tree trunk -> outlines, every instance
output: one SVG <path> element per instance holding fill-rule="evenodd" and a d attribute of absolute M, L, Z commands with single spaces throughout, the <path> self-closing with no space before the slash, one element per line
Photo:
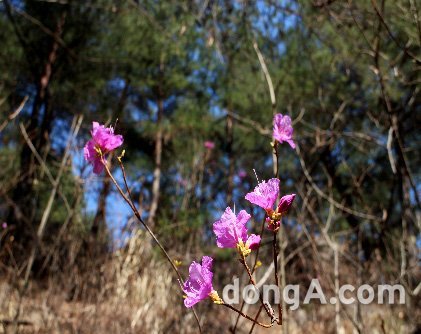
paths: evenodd
<path fill-rule="evenodd" d="M 61 36 L 65 20 L 66 15 L 64 12 L 57 23 L 56 30 L 54 34 L 56 38 L 52 41 L 52 46 L 43 69 L 42 70 L 37 83 L 37 89 L 34 102 L 32 108 L 30 122 L 25 129 L 39 154 L 44 155 L 41 151 L 49 139 L 53 117 L 51 108 L 48 102 L 49 94 L 49 86 L 53 72 L 53 67 L 56 61 L 59 45 L 56 39 Z M 20 210 L 20 215 L 16 210 L 12 210 L 9 214 L 8 220 L 15 222 L 17 231 L 23 231 L 16 235 L 16 241 L 19 243 L 25 243 L 31 236 L 25 233 L 24 231 L 31 231 L 24 225 L 31 224 L 36 215 L 37 204 L 37 200 L 33 193 L 33 184 L 35 177 L 36 165 L 36 161 L 28 145 L 24 143 L 21 151 L 20 158 L 19 183 L 16 186 L 12 196 L 14 202 Z M 39 118 L 42 107 L 44 107 L 43 119 L 39 123 Z"/>
<path fill-rule="evenodd" d="M 162 155 L 163 134 L 162 125 L 162 120 L 164 111 L 163 98 L 162 92 L 160 92 L 157 104 L 158 104 L 157 127 L 158 127 L 155 138 L 155 164 L 153 174 L 152 195 L 152 199 L 148 219 L 148 223 L 151 228 L 154 224 L 155 218 L 158 207 L 160 192 L 161 167 Z"/>
<path fill-rule="evenodd" d="M 96 212 L 91 228 L 91 233 L 94 239 L 97 240 L 98 234 L 102 234 L 103 231 L 106 224 L 106 201 L 110 191 L 111 187 L 110 178 L 104 176 L 103 180 L 102 187 L 98 200 L 98 204 Z M 109 164 L 110 160 L 111 159 L 107 159 Z"/>

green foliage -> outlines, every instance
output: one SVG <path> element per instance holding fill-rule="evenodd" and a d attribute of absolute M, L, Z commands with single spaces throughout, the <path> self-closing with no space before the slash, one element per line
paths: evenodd
<path fill-rule="evenodd" d="M 158 129 L 163 129 L 160 199 L 157 217 L 159 231 L 170 239 L 186 241 L 194 230 L 196 240 L 207 242 L 211 239 L 210 223 L 227 205 L 230 180 L 234 180 L 233 202 L 245 207 L 244 194 L 256 185 L 252 169 L 264 180 L 272 175 L 272 151 L 270 140 L 273 112 L 289 113 L 294 121 L 295 137 L 308 170 L 319 188 L 350 209 L 379 217 L 389 214 L 379 233 L 393 235 L 400 224 L 404 209 L 414 209 L 414 201 L 401 195 L 415 192 L 408 184 L 408 170 L 414 172 L 420 161 L 416 148 L 419 134 L 413 121 L 415 112 L 419 110 L 418 74 L 415 61 L 407 53 L 418 55 L 420 48 L 417 28 L 406 1 L 387 1 L 383 10 L 390 32 L 380 22 L 370 2 L 356 1 L 351 7 L 338 1 L 329 6 L 329 11 L 323 11 L 306 2 L 285 1 L 281 7 L 272 9 L 269 0 L 247 4 L 219 1 L 210 3 L 203 9 L 199 2 L 159 1 L 125 2 L 101 1 L 64 5 L 56 3 L 26 1 L 21 9 L 37 21 L 29 20 L 12 11 L 13 22 L 2 4 L 0 8 L 0 35 L 3 41 L 0 60 L 0 110 L 9 111 L 16 107 L 25 95 L 31 97 L 19 120 L 29 120 L 39 81 L 55 40 L 48 31 L 55 33 L 60 18 L 64 17 L 64 23 L 48 89 L 48 104 L 54 115 L 49 134 L 68 125 L 74 114 L 84 114 L 83 135 L 87 135 L 90 121 L 113 122 L 118 118 L 117 131 L 125 136 L 125 161 L 130 183 L 134 183 L 134 197 L 142 199 L 143 210 L 147 212 L 152 198 L 151 186 L 155 164 L 155 142 Z M 314 195 L 302 171 L 301 164 L 294 152 L 280 146 L 282 191 Z M 397 120 L 405 157 L 404 163 L 395 135 L 392 150 L 399 167 L 396 174 L 392 173 L 386 145 L 392 114 L 386 110 L 378 74 L 379 70 L 383 77 L 385 90 Z M 3 157 L 8 157 L 25 146 L 14 122 L 1 135 Z M 324 199 L 318 198 L 311 202 L 315 214 L 292 215 L 291 220 L 297 224 L 299 218 L 317 224 L 326 220 L 330 203 Z M 339 211 L 332 231 L 354 230 L 367 222 L 379 230 L 379 225 Z M 276 105 L 272 108 L 267 81 L 253 46 L 255 41 L 263 55 L 274 86 Z M 39 218 L 48 196 L 49 182 L 44 175 L 35 190 L 39 196 L 35 221 Z M 49 144 L 55 150 L 47 155 L 47 162 L 56 163 L 65 143 L 51 136 Z M 20 160 L 16 154 L 13 164 L 2 163 L 2 180 L 11 180 Z M 63 191 L 71 198 L 77 177 L 68 170 L 63 180 Z M 51 223 L 60 225 L 68 213 L 61 207 L 51 216 Z M 207 139 L 215 142 L 216 148 L 209 152 L 202 145 Z M 231 134 L 228 130 L 227 113 L 235 115 Z M 240 181 L 234 174 L 243 168 L 249 175 Z M 158 121 L 158 103 L 163 105 L 162 121 Z M 267 130 L 267 135 L 261 135 L 251 123 Z M 419 182 L 419 174 L 414 173 L 415 187 Z M 20 31 L 25 43 L 17 38 L 16 31 Z M 303 202 L 297 199 L 297 210 Z M 414 228 L 413 216 L 409 225 Z"/>

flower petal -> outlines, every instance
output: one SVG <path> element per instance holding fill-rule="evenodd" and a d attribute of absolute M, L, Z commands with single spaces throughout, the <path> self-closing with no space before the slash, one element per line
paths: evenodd
<path fill-rule="evenodd" d="M 279 179 L 273 178 L 267 181 L 263 181 L 256 186 L 253 192 L 248 193 L 245 197 L 245 199 L 252 203 L 261 207 L 266 210 L 271 210 L 279 194 Z"/>
<path fill-rule="evenodd" d="M 280 213 L 284 213 L 288 211 L 292 204 L 296 196 L 296 194 L 288 194 L 290 195 L 286 195 L 281 198 L 278 206 L 278 210 L 276 210 Z"/>
<path fill-rule="evenodd" d="M 261 237 L 260 236 L 255 234 L 251 234 L 248 238 L 246 243 L 249 248 L 253 250 L 257 249 L 260 243 L 261 239 Z"/>

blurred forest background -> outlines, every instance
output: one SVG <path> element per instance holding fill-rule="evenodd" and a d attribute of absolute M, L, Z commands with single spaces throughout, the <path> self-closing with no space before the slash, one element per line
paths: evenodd
<path fill-rule="evenodd" d="M 296 150 L 280 145 L 281 192 L 298 194 L 281 231 L 279 262 L 283 284 L 300 284 L 302 295 L 312 278 L 319 278 L 327 295 L 335 295 L 338 284 L 403 284 L 406 295 L 406 305 L 306 305 L 295 311 L 284 311 L 283 333 L 414 333 L 420 330 L 420 123 L 421 3 L 415 0 L 240 0 L 140 1 L 4 0 L 0 2 L 0 322 L 0 333 L 198 333 L 192 313 L 184 308 L 176 277 L 167 263 L 118 195 L 107 177 L 96 177 L 83 159 L 83 148 L 94 120 L 116 126 L 116 133 L 124 135 L 125 163 L 128 180 L 142 214 L 186 276 L 190 262 L 207 254 L 215 258 L 214 287 L 220 291 L 237 276 L 245 286 L 247 280 L 233 250 L 217 249 L 211 226 L 228 205 L 253 211 L 243 196 L 257 184 L 253 169 L 261 180 L 273 177 L 271 137 L 273 113 L 289 114 L 293 121 Z M 224 333 L 233 328 L 237 317 L 208 302 L 196 306 L 205 333 Z M 271 280 L 271 236 L 264 235 L 256 281 Z M 255 210 L 254 231 L 260 231 L 262 212 Z M 237 333 L 249 333 L 250 324 L 240 320 Z M 205 148 L 204 141 L 213 141 L 215 148 Z M 247 312 L 254 315 L 258 308 L 249 305 Z M 117 180 L 122 177 L 114 161 Z M 279 327 L 265 332 L 280 333 Z"/>

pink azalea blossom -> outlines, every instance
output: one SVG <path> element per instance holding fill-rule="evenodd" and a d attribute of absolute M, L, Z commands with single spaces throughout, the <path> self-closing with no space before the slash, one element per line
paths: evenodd
<path fill-rule="evenodd" d="M 267 211 L 272 211 L 274 204 L 278 198 L 279 192 L 279 179 L 273 178 L 267 181 L 260 182 L 255 188 L 253 192 L 248 193 L 245 197 L 245 199 L 252 203 L 261 207 Z"/>
<path fill-rule="evenodd" d="M 272 213 L 271 217 L 266 217 L 266 221 L 268 224 L 268 229 L 273 231 L 277 231 L 279 229 L 281 222 L 282 216 L 285 215 L 291 206 L 296 196 L 296 194 L 288 194 L 290 195 L 286 195 L 281 198 L 278 206 L 275 212 Z"/>
<path fill-rule="evenodd" d="M 208 141 L 210 140 L 204 142 L 204 147 L 207 149 L 211 150 L 215 148 L 215 143 L 212 141 Z"/>
<path fill-rule="evenodd" d="M 260 236 L 255 234 L 251 234 L 246 241 L 245 246 L 246 244 L 246 248 L 253 250 L 257 249 L 261 241 L 261 237 Z"/>
<path fill-rule="evenodd" d="M 282 197 L 281 197 L 277 210 L 277 212 L 283 214 L 287 212 L 291 206 L 296 196 L 296 194 L 290 194 Z"/>
<path fill-rule="evenodd" d="M 240 211 L 236 217 L 230 207 L 227 207 L 220 220 L 216 221 L 213 225 L 213 230 L 217 238 L 217 246 L 220 248 L 236 248 L 240 245 L 245 245 L 246 249 L 256 249 L 260 242 L 260 236 L 252 234 L 248 237 L 247 233 L 247 229 L 246 225 L 251 216 L 244 210 Z"/>
<path fill-rule="evenodd" d="M 202 256 L 202 264 L 192 262 L 189 268 L 189 277 L 185 282 L 183 286 L 183 290 L 186 295 L 184 302 L 185 306 L 189 308 L 201 301 L 209 297 L 214 290 L 212 285 L 213 273 L 211 272 L 213 259 L 207 256 Z"/>
<path fill-rule="evenodd" d="M 295 144 L 292 138 L 293 133 L 293 129 L 291 124 L 291 120 L 289 116 L 287 115 L 283 116 L 282 114 L 276 114 L 274 117 L 273 135 L 274 139 L 278 141 L 279 143 L 286 142 L 294 149 L 295 148 Z"/>
<path fill-rule="evenodd" d="M 2 223 L 2 228 L 5 229 L 8 227 L 8 224 L 5 222 Z"/>
<path fill-rule="evenodd" d="M 93 172 L 96 174 L 100 174 L 103 170 L 104 166 L 103 166 L 105 155 L 123 144 L 123 137 L 120 135 L 115 135 L 112 127 L 107 128 L 103 125 L 101 125 L 97 122 L 93 122 L 93 128 L 91 131 L 92 139 L 88 141 L 84 148 L 84 157 L 86 161 L 90 162 L 93 166 Z"/>
<path fill-rule="evenodd" d="M 238 177 L 242 179 L 246 177 L 247 175 L 246 171 L 242 170 L 240 170 L 237 175 L 238 175 Z"/>

